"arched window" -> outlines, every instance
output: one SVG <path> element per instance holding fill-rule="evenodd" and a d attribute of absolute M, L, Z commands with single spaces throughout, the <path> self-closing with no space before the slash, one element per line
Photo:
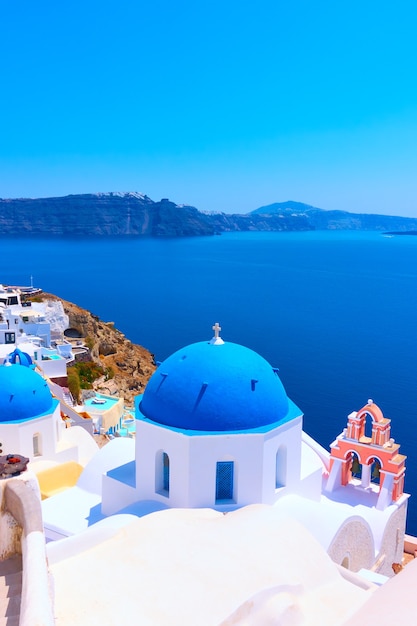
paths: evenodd
<path fill-rule="evenodd" d="M 216 466 L 216 503 L 233 500 L 234 480 L 234 465 L 233 461 L 219 461 Z"/>
<path fill-rule="evenodd" d="M 283 445 L 278 448 L 276 455 L 276 462 L 275 485 L 276 489 L 286 486 L 287 468 L 287 447 Z"/>
<path fill-rule="evenodd" d="M 365 414 L 364 432 L 364 436 L 370 438 L 372 438 L 373 424 L 373 418 L 372 414 L 368 413 Z"/>
<path fill-rule="evenodd" d="M 156 456 L 155 479 L 155 492 L 168 497 L 170 488 L 170 460 L 167 452 L 159 451 Z"/>
<path fill-rule="evenodd" d="M 38 456 L 42 456 L 41 435 L 40 433 L 35 433 L 33 436 L 33 455 L 34 457 Z"/>
<path fill-rule="evenodd" d="M 169 458 L 168 454 L 164 452 L 163 455 L 163 489 L 167 494 L 168 495 L 169 494 L 170 480 L 170 465 Z"/>
<path fill-rule="evenodd" d="M 371 475 L 370 479 L 372 483 L 376 484 L 380 484 L 380 474 L 381 464 L 379 460 L 375 458 L 374 457 L 372 464 L 371 471 Z"/>
<path fill-rule="evenodd" d="M 359 480 L 362 476 L 362 466 L 356 453 L 352 453 L 351 458 L 352 463 L 351 464 L 351 473 L 353 478 L 358 478 Z"/>

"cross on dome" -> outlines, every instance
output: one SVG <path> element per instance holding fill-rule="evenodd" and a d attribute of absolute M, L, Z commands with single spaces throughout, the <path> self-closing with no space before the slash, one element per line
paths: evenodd
<path fill-rule="evenodd" d="M 211 339 L 210 344 L 215 345 L 221 345 L 225 342 L 221 339 L 220 334 L 221 328 L 220 324 L 217 322 L 212 326 L 212 330 L 214 331 L 214 337 Z"/>

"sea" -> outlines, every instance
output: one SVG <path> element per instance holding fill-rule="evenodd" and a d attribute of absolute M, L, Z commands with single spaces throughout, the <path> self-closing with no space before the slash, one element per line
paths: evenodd
<path fill-rule="evenodd" d="M 278 233 L 230 233 L 209 237 L 158 239 L 134 238 L 0 238 L 0 283 L 18 285 L 34 285 L 89 310 L 105 321 L 110 321 L 131 340 L 148 348 L 159 362 L 186 344 L 211 339 L 213 323 L 220 322 L 222 339 L 242 344 L 256 351 L 276 367 L 288 395 L 304 412 L 304 430 L 327 448 L 346 425 L 348 413 L 359 410 L 371 398 L 391 421 L 391 435 L 401 446 L 401 452 L 407 455 L 405 489 L 410 494 L 407 532 L 417 534 L 417 236 L 390 236 L 374 232 L 338 231 Z"/>

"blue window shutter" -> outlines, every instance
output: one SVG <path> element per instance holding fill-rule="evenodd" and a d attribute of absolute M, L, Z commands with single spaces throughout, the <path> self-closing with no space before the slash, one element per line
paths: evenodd
<path fill-rule="evenodd" d="M 227 500 L 233 500 L 233 483 L 234 467 L 234 463 L 230 461 L 217 462 L 216 475 L 216 501 Z"/>

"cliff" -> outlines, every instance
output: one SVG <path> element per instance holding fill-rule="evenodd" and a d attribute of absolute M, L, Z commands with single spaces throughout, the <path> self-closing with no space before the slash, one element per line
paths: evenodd
<path fill-rule="evenodd" d="M 94 389 L 106 393 L 115 393 L 125 399 L 126 404 L 133 406 L 134 397 L 143 392 L 150 377 L 156 368 L 152 354 L 143 347 L 133 343 L 114 327 L 113 323 L 103 321 L 90 312 L 70 302 L 61 299 L 54 295 L 45 293 L 40 296 L 43 300 L 60 300 L 69 319 L 69 328 L 85 339 L 86 343 L 90 348 L 90 354 L 88 358 L 105 368 L 111 368 L 115 376 L 107 381 L 103 378 L 97 380 L 93 385 Z"/>
<path fill-rule="evenodd" d="M 155 202 L 145 195 L 134 192 L 113 192 L 38 199 L 0 199 L 0 236 L 31 236 L 94 237 L 119 236 L 176 237 L 210 235 L 231 231 L 291 231 L 348 229 L 404 232 L 417 229 L 417 218 L 354 213 L 320 209 L 306 204 L 290 201 L 261 207 L 247 214 L 203 213 L 193 206 L 178 205 L 166 199 Z"/>
<path fill-rule="evenodd" d="M 155 202 L 145 195 L 137 193 L 99 193 L 35 199 L 0 199 L 0 235 L 15 235 L 82 236 L 150 236 L 154 237 L 169 236 L 210 235 L 215 232 L 207 216 L 191 206 L 180 206 L 166 199 Z"/>

